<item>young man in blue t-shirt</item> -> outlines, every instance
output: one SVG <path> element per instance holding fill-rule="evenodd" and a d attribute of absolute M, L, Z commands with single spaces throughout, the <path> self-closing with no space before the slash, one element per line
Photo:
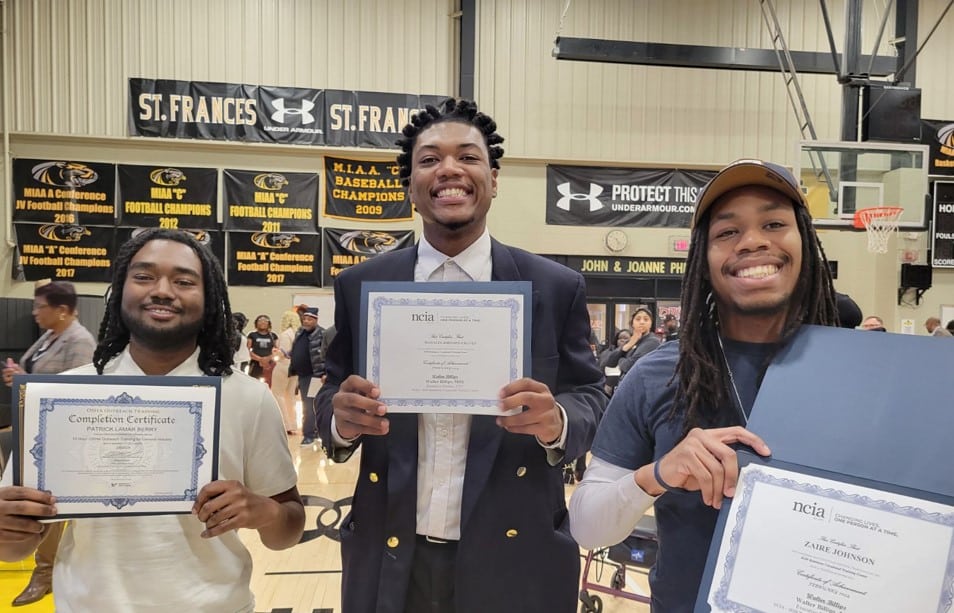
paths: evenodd
<path fill-rule="evenodd" d="M 641 359 L 618 388 L 601 423 L 592 448 L 593 459 L 570 504 L 572 534 L 585 549 L 623 542 L 647 509 L 654 505 L 659 539 L 658 558 L 650 576 L 653 613 L 692 612 L 717 518 L 724 496 L 732 496 L 739 472 L 732 443 L 744 443 L 763 456 L 770 453 L 764 442 L 745 427 L 763 375 L 773 355 L 804 324 L 837 325 L 837 308 L 827 261 L 813 228 L 806 202 L 794 176 L 781 166 L 756 160 L 738 160 L 720 171 L 700 192 L 692 222 L 691 243 L 682 291 L 680 337 Z"/>

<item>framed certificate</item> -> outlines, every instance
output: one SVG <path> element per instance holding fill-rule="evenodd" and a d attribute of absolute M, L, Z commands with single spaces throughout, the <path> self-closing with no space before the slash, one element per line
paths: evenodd
<path fill-rule="evenodd" d="M 221 383 L 220 377 L 107 376 L 69 375 L 19 375 L 14 378 L 13 450 L 12 457 L 13 483 L 51 492 L 57 498 L 58 518 L 120 515 L 189 513 L 200 488 L 217 477 L 219 404 Z"/>
<path fill-rule="evenodd" d="M 367 323 L 360 331 L 360 374 L 380 387 L 381 399 L 391 412 L 421 413 L 426 412 L 502 415 L 499 405 L 500 388 L 530 373 L 531 287 L 530 282 L 420 283 L 396 282 L 362 283 L 362 320 Z"/>
<path fill-rule="evenodd" d="M 727 612 L 786 611 L 826 611 L 870 613 L 906 611 L 948 612 L 954 603 L 954 506 L 944 497 L 915 492 L 902 493 L 898 487 L 860 480 L 772 460 L 765 462 L 740 453 L 741 473 L 734 500 L 723 508 L 709 554 L 707 569 L 695 611 Z"/>

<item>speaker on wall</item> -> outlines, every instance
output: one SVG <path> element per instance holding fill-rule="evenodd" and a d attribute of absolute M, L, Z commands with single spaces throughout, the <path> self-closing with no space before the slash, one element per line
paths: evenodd
<path fill-rule="evenodd" d="M 932 287 L 932 269 L 930 265 L 922 264 L 901 263 L 901 278 L 900 285 L 904 288 L 912 288 L 924 290 L 928 289 Z"/>
<path fill-rule="evenodd" d="M 866 85 L 863 92 L 862 140 L 885 141 L 907 143 L 921 143 L 921 90 L 917 88 L 898 86 Z"/>

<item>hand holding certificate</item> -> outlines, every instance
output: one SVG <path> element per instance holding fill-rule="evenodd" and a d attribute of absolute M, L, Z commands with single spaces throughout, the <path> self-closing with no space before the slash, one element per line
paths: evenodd
<path fill-rule="evenodd" d="M 200 488 L 216 478 L 219 379 L 211 377 L 174 377 L 22 376 L 14 381 L 19 409 L 14 419 L 13 483 L 52 493 L 56 498 L 58 517 L 134 514 L 190 513 Z"/>

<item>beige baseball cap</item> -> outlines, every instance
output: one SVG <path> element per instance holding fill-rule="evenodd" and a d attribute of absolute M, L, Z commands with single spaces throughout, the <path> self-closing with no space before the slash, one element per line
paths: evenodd
<path fill-rule="evenodd" d="M 729 164 L 716 174 L 702 189 L 697 197 L 696 207 L 692 217 L 690 228 L 694 228 L 708 208 L 721 196 L 734 189 L 746 186 L 764 186 L 782 193 L 792 199 L 795 203 L 808 208 L 804 195 L 795 176 L 786 168 L 777 164 L 754 159 L 740 159 Z"/>

